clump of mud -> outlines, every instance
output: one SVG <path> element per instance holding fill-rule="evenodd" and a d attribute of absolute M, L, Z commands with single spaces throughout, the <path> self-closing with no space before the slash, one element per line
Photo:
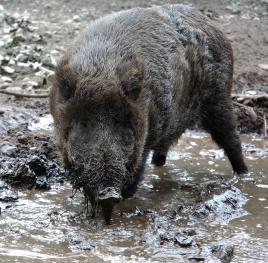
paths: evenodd
<path fill-rule="evenodd" d="M 21 187 L 44 189 L 50 189 L 50 184 L 57 182 L 63 182 L 63 177 L 65 173 L 58 163 L 56 157 L 53 143 L 50 137 L 45 135 L 35 135 L 30 132 L 25 133 L 21 132 L 17 132 L 14 134 L 10 134 L 13 144 L 2 148 L 2 156 L 0 159 L 0 178 L 4 180 L 12 186 Z"/>
<path fill-rule="evenodd" d="M 3 103 L 3 112 L 0 118 L 0 178 L 10 185 L 16 187 L 21 187 L 31 189 L 50 189 L 52 183 L 63 182 L 63 177 L 65 176 L 65 172 L 58 162 L 55 146 L 53 141 L 53 137 L 50 131 L 50 124 L 48 112 L 48 106 L 46 101 L 32 100 L 27 100 L 23 102 L 17 100 L 11 104 L 7 102 Z"/>
<path fill-rule="evenodd" d="M 224 242 L 220 243 L 208 242 L 204 242 L 204 235 L 209 234 L 204 232 L 203 224 L 213 224 L 218 225 L 227 224 L 233 219 L 241 217 L 248 214 L 243 207 L 248 200 L 244 194 L 235 186 L 237 181 L 236 178 L 224 179 L 220 179 L 197 183 L 191 182 L 180 183 L 178 192 L 178 196 L 172 205 L 167 205 L 159 211 L 150 209 L 143 210 L 139 207 L 135 207 L 133 211 L 129 213 L 124 213 L 120 216 L 129 220 L 133 220 L 140 217 L 139 221 L 145 220 L 149 226 L 144 238 L 139 241 L 143 244 L 147 244 L 159 247 L 168 248 L 173 247 L 177 248 L 177 253 L 190 262 L 205 262 L 210 259 L 213 262 L 231 262 L 233 257 L 234 249 L 234 245 Z"/>
<path fill-rule="evenodd" d="M 234 97 L 233 106 L 234 104 L 234 111 L 236 118 L 238 129 L 241 133 L 258 133 L 267 136 L 267 130 L 268 132 L 267 126 L 268 106 L 268 96 L 258 96 L 259 100 L 256 98 L 248 96 L 242 97 L 242 98 L 238 96 L 238 98 Z"/>
<path fill-rule="evenodd" d="M 10 189 L 10 188 L 7 184 L 2 181 L 0 181 L 0 201 L 5 202 L 12 202 L 17 200 L 18 198 L 18 194 Z"/>

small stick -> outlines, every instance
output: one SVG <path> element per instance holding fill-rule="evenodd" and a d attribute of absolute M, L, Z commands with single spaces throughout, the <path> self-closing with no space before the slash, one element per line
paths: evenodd
<path fill-rule="evenodd" d="M 252 95 L 236 94 L 231 94 L 231 97 L 234 98 L 240 99 L 238 98 L 245 99 L 264 99 L 268 100 L 268 95 L 263 94 L 261 95 Z"/>
<path fill-rule="evenodd" d="M 0 93 L 3 94 L 10 95 L 18 97 L 36 98 L 48 98 L 49 94 L 48 93 L 42 94 L 31 94 L 19 93 L 6 90 L 1 90 L 0 88 Z"/>
<path fill-rule="evenodd" d="M 263 133 L 264 137 L 267 137 L 267 123 L 265 113 L 263 116 L 264 125 L 263 126 Z"/>

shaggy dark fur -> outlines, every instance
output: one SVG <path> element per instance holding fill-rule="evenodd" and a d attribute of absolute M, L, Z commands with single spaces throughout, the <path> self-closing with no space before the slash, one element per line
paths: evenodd
<path fill-rule="evenodd" d="M 233 67 L 232 49 L 228 40 L 208 19 L 190 7 L 179 5 L 165 5 L 161 7 L 143 8 L 136 8 L 107 16 L 92 22 L 85 31 L 78 36 L 61 60 L 56 71 L 55 80 L 50 96 L 50 109 L 54 119 L 57 142 L 65 164 L 68 168 L 79 167 L 79 171 L 75 175 L 75 187 L 84 189 L 85 194 L 96 201 L 99 192 L 106 188 L 118 191 L 125 198 L 133 195 L 142 176 L 146 159 L 150 150 L 154 151 L 152 163 L 164 166 L 169 148 L 179 138 L 186 128 L 199 123 L 211 134 L 214 141 L 225 150 L 235 172 L 239 174 L 248 172 L 243 160 L 240 141 L 235 129 L 235 123 L 230 95 L 232 83 Z M 104 212 L 109 210 L 105 204 Z"/>

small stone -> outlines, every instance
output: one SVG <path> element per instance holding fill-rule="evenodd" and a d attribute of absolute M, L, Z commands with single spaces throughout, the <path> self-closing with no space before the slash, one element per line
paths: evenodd
<path fill-rule="evenodd" d="M 78 15 L 74 15 L 72 19 L 74 22 L 80 22 L 80 17 Z"/>
<path fill-rule="evenodd" d="M 268 70 L 268 64 L 259 64 L 259 66 L 258 64 L 259 68 L 266 70 Z"/>
<path fill-rule="evenodd" d="M 256 95 L 258 93 L 254 90 L 248 90 L 246 93 L 246 94 L 251 95 Z"/>
<path fill-rule="evenodd" d="M 183 233 L 188 236 L 193 236 L 197 234 L 196 231 L 197 230 L 192 229 L 188 228 L 190 229 L 185 229 L 184 228 Z"/>
<path fill-rule="evenodd" d="M 230 245 L 214 245 L 211 249 L 212 254 L 219 259 L 223 263 L 227 263 L 231 262 L 232 256 L 233 258 L 234 247 Z"/>
<path fill-rule="evenodd" d="M 193 239 L 188 237 L 180 236 L 178 238 L 178 236 L 174 238 L 174 244 L 178 244 L 182 247 L 190 247 L 192 244 L 193 243 Z"/>
<path fill-rule="evenodd" d="M 27 67 L 25 68 L 30 67 L 30 64 L 28 63 L 21 62 L 17 62 L 17 66 L 20 67 Z"/>
<path fill-rule="evenodd" d="M 14 59 L 10 59 L 8 63 L 10 66 L 14 66 L 16 63 Z"/>
<path fill-rule="evenodd" d="M 20 44 L 18 43 L 25 42 L 26 41 L 25 37 L 22 35 L 17 35 L 13 38 L 12 42 L 12 46 L 16 46 Z"/>
<path fill-rule="evenodd" d="M 30 151 L 34 151 L 38 149 L 38 148 L 34 146 L 35 147 L 30 147 L 29 149 Z"/>
<path fill-rule="evenodd" d="M 2 144 L 0 148 L 1 153 L 5 154 L 6 155 L 11 156 L 16 152 L 17 148 L 16 146 L 6 143 L 7 144 Z"/>
<path fill-rule="evenodd" d="M 44 36 L 39 34 L 40 35 L 32 35 L 32 41 L 39 44 L 47 44 L 47 41 L 46 41 Z"/>
<path fill-rule="evenodd" d="M 12 78 L 6 76 L 2 76 L 1 79 L 3 81 L 7 83 L 11 83 L 13 81 Z"/>
<path fill-rule="evenodd" d="M 27 62 L 29 58 L 27 55 L 23 54 L 20 53 L 16 58 L 15 60 L 19 62 L 26 63 L 27 63 Z"/>
<path fill-rule="evenodd" d="M 51 188 L 47 181 L 47 180 L 46 176 L 39 176 L 36 178 L 35 187 L 38 189 L 44 189 L 49 190 Z"/>
<path fill-rule="evenodd" d="M 9 202 L 13 202 L 17 200 L 18 198 L 18 194 L 15 192 L 9 189 L 5 189 L 7 190 L 0 190 L 0 201 Z"/>
<path fill-rule="evenodd" d="M 16 71 L 14 69 L 8 66 L 2 66 L 2 68 L 4 72 L 10 74 L 12 74 Z"/>
<path fill-rule="evenodd" d="M 35 81 L 28 81 L 27 85 L 28 83 L 28 87 L 29 86 L 33 88 L 34 88 L 34 89 L 39 87 L 39 84 Z"/>
<path fill-rule="evenodd" d="M 28 140 L 27 136 L 22 133 L 23 134 L 18 135 L 17 139 L 19 143 L 25 144 L 29 141 Z"/>
<path fill-rule="evenodd" d="M 176 211 L 172 210 L 168 210 L 170 211 L 167 211 L 165 215 L 168 219 L 173 220 L 175 219 L 177 214 Z"/>
<path fill-rule="evenodd" d="M 2 181 L 0 181 L 0 201 L 9 202 L 13 202 L 17 200 L 18 198 L 18 194 L 10 189 L 9 186 Z"/>

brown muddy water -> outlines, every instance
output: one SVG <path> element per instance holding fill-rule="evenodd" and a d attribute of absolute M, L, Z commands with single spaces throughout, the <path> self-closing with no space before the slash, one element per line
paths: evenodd
<path fill-rule="evenodd" d="M 187 131 L 169 154 L 167 164 L 161 168 L 156 168 L 148 162 L 144 179 L 134 197 L 121 203 L 114 211 L 113 224 L 105 227 L 101 215 L 94 219 L 88 218 L 85 213 L 83 195 L 79 192 L 72 198 L 72 187 L 67 182 L 63 184 L 54 183 L 50 190 L 17 190 L 19 198 L 17 202 L 0 202 L 1 211 L 0 220 L 0 262 L 18 262 L 22 263 L 39 262 L 89 262 L 93 263 L 106 262 L 170 262 L 248 262 L 268 262 L 268 141 L 253 135 L 242 136 L 243 146 L 247 163 L 251 172 L 250 176 L 238 181 L 232 173 L 229 163 L 221 150 L 214 144 L 206 133 Z M 49 130 L 49 118 L 45 115 L 42 119 Z M 38 131 L 42 126 L 37 124 L 31 126 L 31 130 Z"/>

